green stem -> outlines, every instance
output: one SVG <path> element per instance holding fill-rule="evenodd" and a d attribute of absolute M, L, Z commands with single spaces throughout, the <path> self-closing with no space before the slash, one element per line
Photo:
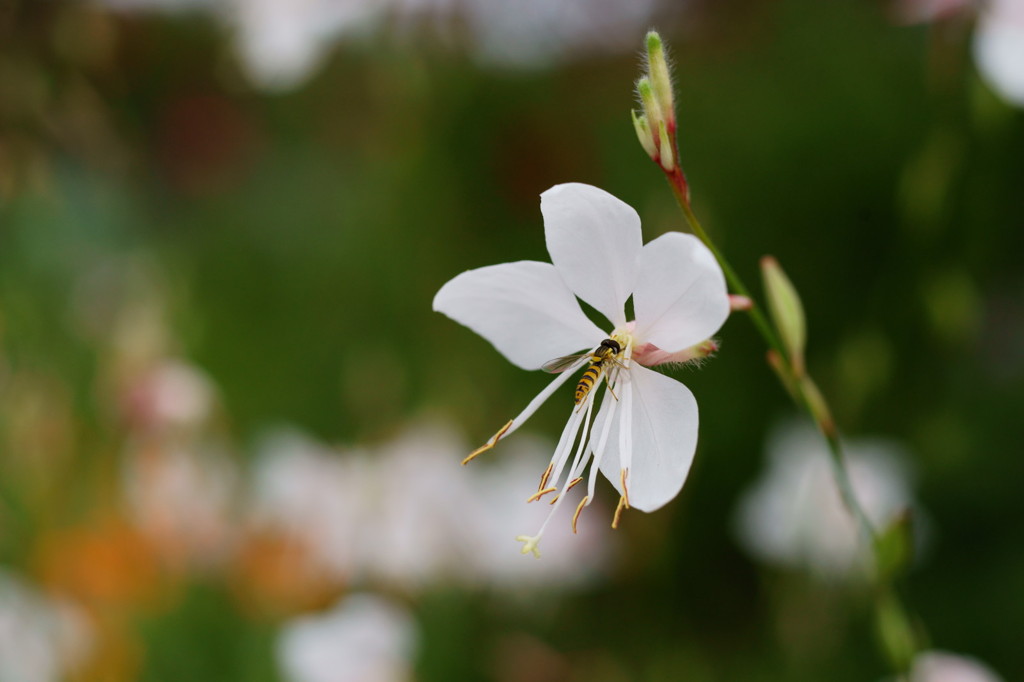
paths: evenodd
<path fill-rule="evenodd" d="M 748 311 L 755 326 L 765 341 L 781 360 L 781 379 L 791 387 L 793 400 L 813 417 L 827 443 L 835 481 L 844 505 L 855 521 L 862 537 L 872 554 L 876 584 L 875 607 L 880 619 L 887 627 L 880 627 L 880 635 L 887 640 L 890 659 L 904 681 L 906 669 L 917 646 L 917 640 L 909 623 L 907 613 L 889 579 L 882 574 L 878 552 L 875 528 L 858 500 L 849 477 L 843 448 L 826 402 L 808 375 L 794 370 L 794 365 L 771 324 L 743 282 L 707 234 L 690 206 L 688 186 L 679 166 L 666 174 L 670 186 L 691 230 L 710 250 L 720 265 L 732 292 L 750 299 L 751 307 Z M 892 639 L 899 643 L 893 652 Z"/>
<path fill-rule="evenodd" d="M 792 362 L 768 320 L 742 280 L 710 238 L 693 211 L 689 201 L 686 182 L 679 167 L 666 174 L 670 187 L 692 231 L 710 250 L 720 265 L 733 292 L 751 300 L 750 317 L 765 341 L 782 359 L 788 371 L 792 374 Z M 863 537 L 870 543 L 875 539 L 875 529 L 858 502 L 847 473 L 842 447 L 834 428 L 823 425 L 816 419 L 828 444 L 836 480 L 843 503 L 857 522 Z M 815 415 L 805 388 L 800 388 L 798 396 L 794 396 L 810 414 Z"/>
<path fill-rule="evenodd" d="M 768 345 L 788 361 L 787 356 L 771 325 L 741 279 L 735 272 L 724 256 L 710 239 L 691 208 L 687 195 L 681 171 L 677 168 L 672 174 L 666 174 L 674 195 L 693 233 L 705 244 L 715 257 L 723 271 L 732 291 L 736 294 L 748 298 L 751 302 L 752 306 L 749 311 L 751 318 Z"/>

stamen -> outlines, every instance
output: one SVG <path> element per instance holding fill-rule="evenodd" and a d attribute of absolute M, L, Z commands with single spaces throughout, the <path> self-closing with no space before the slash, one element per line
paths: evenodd
<path fill-rule="evenodd" d="M 609 379 L 606 383 L 607 388 L 608 392 L 614 397 L 617 402 L 618 398 L 618 397 L 615 393 L 612 387 L 612 383 Z"/>
<path fill-rule="evenodd" d="M 512 427 L 514 420 L 510 420 L 486 443 L 469 454 L 461 463 L 464 466 L 481 454 L 493 448 L 505 433 Z"/>
<path fill-rule="evenodd" d="M 620 497 L 619 503 L 616 508 L 611 526 L 613 529 L 617 529 L 621 515 L 623 510 L 629 508 L 625 497 Z"/>
<path fill-rule="evenodd" d="M 622 389 L 621 413 L 619 419 L 619 460 L 620 468 L 628 470 L 631 466 L 633 450 L 632 428 L 633 424 L 633 386 L 631 381 L 627 381 Z"/>
<path fill-rule="evenodd" d="M 538 491 L 529 497 L 526 501 L 528 503 L 538 500 L 544 495 L 557 490 L 557 487 L 550 487 L 545 489 Z"/>
<path fill-rule="evenodd" d="M 578 435 L 584 415 L 573 413 L 567 422 L 551 460 L 554 464 L 551 476 L 556 482 L 562 478 L 563 471 L 569 462 L 569 458 Z"/>
<path fill-rule="evenodd" d="M 581 500 L 573 516 L 572 521 L 572 529 L 574 534 L 577 533 L 577 522 L 580 515 L 584 507 L 590 498 L 586 496 Z"/>
<path fill-rule="evenodd" d="M 588 490 L 587 495 L 592 497 L 594 495 L 597 476 L 602 458 L 606 448 L 606 444 L 610 433 L 610 429 L 619 401 L 609 401 L 607 395 L 603 398 L 601 409 L 599 415 L 607 410 L 607 414 L 596 447 L 591 443 L 591 448 L 593 455 L 588 485 Z"/>
<path fill-rule="evenodd" d="M 551 462 L 546 469 L 541 478 L 540 483 L 538 487 L 538 492 L 544 489 L 547 484 L 548 480 L 550 476 L 554 466 L 554 462 Z"/>
<path fill-rule="evenodd" d="M 570 482 L 566 487 L 565 490 L 550 501 L 549 504 L 554 504 L 558 500 L 561 495 L 570 490 L 576 485 L 584 479 L 581 477 L 577 477 Z"/>
<path fill-rule="evenodd" d="M 623 493 L 622 496 L 626 509 L 630 509 L 627 481 L 628 469 L 624 468 L 620 470 L 620 481 Z"/>

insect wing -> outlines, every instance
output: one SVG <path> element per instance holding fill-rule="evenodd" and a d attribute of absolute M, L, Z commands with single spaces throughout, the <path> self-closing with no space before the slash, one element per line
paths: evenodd
<path fill-rule="evenodd" d="M 559 373 L 567 370 L 582 359 L 590 356 L 589 352 L 581 354 L 574 354 L 556 358 L 547 362 L 542 365 L 543 370 L 550 373 Z"/>

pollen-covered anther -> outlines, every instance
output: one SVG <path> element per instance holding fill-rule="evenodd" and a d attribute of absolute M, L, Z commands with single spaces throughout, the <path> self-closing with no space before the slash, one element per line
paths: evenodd
<path fill-rule="evenodd" d="M 529 497 L 526 501 L 528 503 L 538 500 L 544 495 L 553 492 L 557 490 L 557 487 L 551 487 L 539 490 Z"/>
<path fill-rule="evenodd" d="M 620 499 L 615 511 L 614 514 L 611 526 L 613 529 L 617 529 L 620 519 L 623 510 L 629 508 L 626 498 L 623 495 Z"/>
<path fill-rule="evenodd" d="M 577 533 L 577 522 L 580 515 L 583 509 L 586 505 L 589 500 L 589 496 L 585 496 L 581 501 L 576 509 L 572 518 L 572 529 L 574 534 Z"/>
<path fill-rule="evenodd" d="M 540 483 L 538 487 L 538 492 L 542 490 L 546 487 L 548 480 L 552 472 L 554 464 L 552 461 L 547 467 L 541 478 Z"/>
<path fill-rule="evenodd" d="M 569 491 L 576 485 L 584 479 L 582 477 L 578 477 L 570 481 L 563 492 L 557 495 L 549 501 L 549 504 L 555 504 L 562 494 Z"/>
<path fill-rule="evenodd" d="M 493 448 L 505 433 L 510 429 L 513 424 L 514 420 L 510 420 L 490 439 L 482 446 L 470 453 L 467 457 L 462 460 L 461 464 L 464 466 L 481 454 Z"/>

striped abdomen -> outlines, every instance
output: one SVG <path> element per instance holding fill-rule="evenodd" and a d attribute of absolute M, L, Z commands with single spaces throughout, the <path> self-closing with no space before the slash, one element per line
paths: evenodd
<path fill-rule="evenodd" d="M 575 403 L 578 404 L 584 400 L 600 376 L 603 369 L 604 358 L 596 358 L 593 362 L 581 377 L 575 391 Z"/>

